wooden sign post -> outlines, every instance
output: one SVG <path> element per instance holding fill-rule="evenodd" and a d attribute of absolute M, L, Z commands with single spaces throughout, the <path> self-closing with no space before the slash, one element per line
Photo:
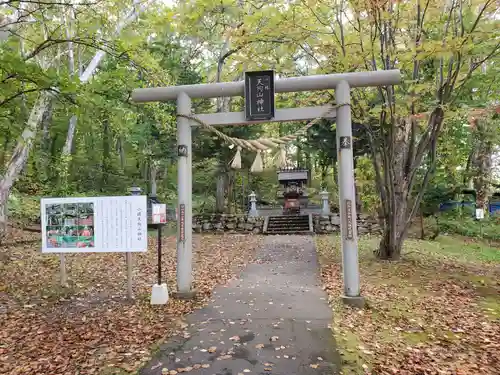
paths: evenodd
<path fill-rule="evenodd" d="M 167 303 L 169 299 L 168 287 L 166 283 L 162 283 L 162 226 L 166 224 L 166 204 L 152 204 L 152 224 L 156 226 L 157 232 L 157 283 L 153 285 L 152 289 L 151 298 L 151 305 L 162 305 Z"/>

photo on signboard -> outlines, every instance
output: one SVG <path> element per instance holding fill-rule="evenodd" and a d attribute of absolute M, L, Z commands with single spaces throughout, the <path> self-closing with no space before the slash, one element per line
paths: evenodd
<path fill-rule="evenodd" d="M 95 243 L 94 238 L 94 208 L 93 203 L 67 203 L 63 204 L 45 204 L 46 221 L 47 248 L 93 248 Z"/>

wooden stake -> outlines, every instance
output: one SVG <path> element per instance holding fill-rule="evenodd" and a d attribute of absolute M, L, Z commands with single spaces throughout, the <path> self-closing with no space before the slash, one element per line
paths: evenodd
<path fill-rule="evenodd" d="M 63 287 L 67 286 L 67 278 L 66 265 L 65 254 L 63 253 L 59 253 L 60 263 L 60 282 Z"/>
<path fill-rule="evenodd" d="M 127 273 L 127 296 L 130 300 L 131 299 L 133 298 L 132 279 L 132 253 L 127 251 L 126 255 Z"/>

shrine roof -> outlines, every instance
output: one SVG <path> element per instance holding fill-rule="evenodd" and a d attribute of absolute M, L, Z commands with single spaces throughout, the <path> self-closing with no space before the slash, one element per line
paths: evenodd
<path fill-rule="evenodd" d="M 278 181 L 307 181 L 309 178 L 309 171 L 308 169 L 298 168 L 282 168 L 278 170 Z"/>

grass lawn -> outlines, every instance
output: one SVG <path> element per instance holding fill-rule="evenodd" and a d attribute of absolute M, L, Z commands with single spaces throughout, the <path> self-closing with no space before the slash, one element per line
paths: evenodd
<path fill-rule="evenodd" d="M 334 321 L 333 328 L 343 361 L 343 374 L 398 374 L 403 375 L 434 374 L 477 375 L 500 374 L 500 247 L 460 236 L 439 236 L 436 241 L 407 240 L 402 259 L 398 262 L 381 262 L 374 259 L 373 251 L 378 245 L 378 237 L 364 237 L 360 239 L 360 266 L 362 293 L 367 299 L 368 307 L 362 310 L 354 310 L 341 304 L 338 297 L 342 294 L 341 256 L 339 238 L 335 236 L 319 236 L 316 241 L 321 263 L 323 281 L 334 309 Z"/>

